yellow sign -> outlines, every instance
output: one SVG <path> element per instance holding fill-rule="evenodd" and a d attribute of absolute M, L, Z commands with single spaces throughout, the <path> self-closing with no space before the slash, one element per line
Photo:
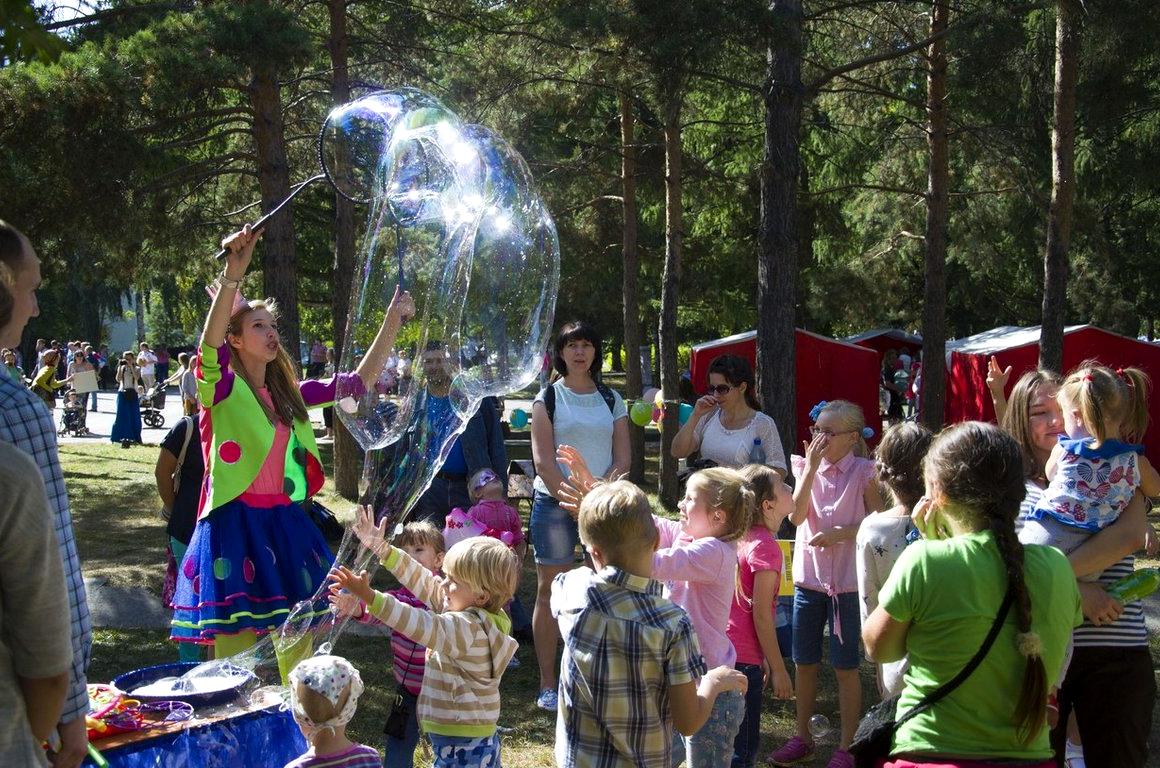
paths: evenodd
<path fill-rule="evenodd" d="M 779 596 L 792 596 L 794 593 L 794 585 L 792 571 L 792 558 L 793 540 L 777 539 L 778 543 L 781 548 L 783 556 L 783 563 L 782 578 Z"/>

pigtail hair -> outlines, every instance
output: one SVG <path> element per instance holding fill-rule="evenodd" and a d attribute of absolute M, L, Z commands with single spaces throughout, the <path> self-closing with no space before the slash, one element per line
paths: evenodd
<path fill-rule="evenodd" d="M 978 422 L 965 422 L 946 429 L 936 437 L 925 460 L 925 474 L 945 497 L 978 517 L 993 534 L 1013 598 L 1017 631 L 1015 637 L 1016 647 L 1026 660 L 1021 691 L 1013 716 L 1017 734 L 1024 745 L 1030 744 L 1046 723 L 1047 675 L 1042 658 L 1042 641 L 1032 628 L 1032 600 L 1025 580 L 1024 549 L 1015 532 L 1014 522 L 1026 492 L 1022 472 L 1023 455 L 1015 439 L 994 425 Z"/>
<path fill-rule="evenodd" d="M 1148 402 L 1151 380 L 1144 371 L 1135 367 L 1130 367 L 1115 371 L 1128 389 L 1124 420 L 1121 429 L 1123 437 L 1130 442 L 1137 442 L 1142 440 L 1148 426 L 1149 420 Z"/>

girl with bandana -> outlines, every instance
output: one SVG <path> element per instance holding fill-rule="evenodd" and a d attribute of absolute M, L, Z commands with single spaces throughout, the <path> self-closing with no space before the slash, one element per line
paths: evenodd
<path fill-rule="evenodd" d="M 287 768 L 380 768 L 380 759 L 377 749 L 353 742 L 346 735 L 346 726 L 355 714 L 358 698 L 364 688 L 358 671 L 346 659 L 336 656 L 324 655 L 310 658 L 299 663 L 289 674 L 290 702 L 294 718 L 311 748 L 306 753 L 288 764 Z"/>

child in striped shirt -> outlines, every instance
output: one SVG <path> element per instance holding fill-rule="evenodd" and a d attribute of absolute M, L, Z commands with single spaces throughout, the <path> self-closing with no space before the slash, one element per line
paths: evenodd
<path fill-rule="evenodd" d="M 354 572 L 344 566 L 331 574 L 333 596 L 345 589 L 369 605 L 371 613 L 396 631 L 429 648 L 424 681 L 418 699 L 418 715 L 422 729 L 430 736 L 435 755 L 434 768 L 468 768 L 500 764 L 500 743 L 495 729 L 500 710 L 499 682 L 519 644 L 508 635 L 512 624 L 502 609 L 515 592 L 520 566 L 514 553 L 503 542 L 487 537 L 473 537 L 454 544 L 444 556 L 444 577 L 440 580 L 405 552 L 386 543 L 386 521 L 375 526 L 373 509 L 362 507 L 354 529 L 361 543 L 379 556 L 388 570 L 432 610 L 418 609 L 370 587 L 367 571 Z"/>
<path fill-rule="evenodd" d="M 391 636 L 392 654 L 397 693 L 394 706 L 384 728 L 385 748 L 384 768 L 413 768 L 415 749 L 419 740 L 419 726 L 417 716 L 417 703 L 424 677 L 426 648 L 400 632 L 392 631 Z M 430 521 L 417 521 L 406 524 L 394 539 L 394 544 L 434 575 L 440 576 L 446 549 L 443 534 Z M 352 616 L 362 623 L 381 624 L 362 601 L 350 593 L 342 593 L 335 596 L 334 601 L 340 615 Z M 424 610 L 430 610 L 428 606 L 403 586 L 386 593 L 402 603 Z"/>

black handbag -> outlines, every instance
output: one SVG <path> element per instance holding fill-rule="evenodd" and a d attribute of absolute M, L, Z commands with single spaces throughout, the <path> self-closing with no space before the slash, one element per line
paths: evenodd
<path fill-rule="evenodd" d="M 341 539 L 345 532 L 344 526 L 338 521 L 333 512 L 316 500 L 311 499 L 305 506 L 308 515 L 324 537 L 330 540 Z"/>
<path fill-rule="evenodd" d="M 848 751 L 854 758 L 856 768 L 874 768 L 890 754 L 894 732 L 905 722 L 923 712 L 948 695 L 972 674 L 991 648 L 1005 621 L 1014 598 L 1013 590 L 1009 586 L 998 614 L 980 648 L 956 676 L 933 691 L 900 717 L 896 719 L 896 711 L 900 696 L 896 695 L 888 698 L 871 707 L 861 719 Z"/>

